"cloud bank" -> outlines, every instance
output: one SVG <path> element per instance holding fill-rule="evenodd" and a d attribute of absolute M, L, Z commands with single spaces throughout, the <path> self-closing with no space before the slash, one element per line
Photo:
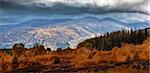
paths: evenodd
<path fill-rule="evenodd" d="M 22 5 L 23 6 L 26 7 L 30 9 L 31 8 L 35 8 L 31 10 L 36 10 L 40 9 L 47 11 L 51 13 L 67 13 L 65 14 L 71 13 L 69 14 L 76 13 L 92 13 L 96 14 L 113 12 L 135 12 L 147 14 L 150 14 L 150 10 L 148 9 L 150 2 L 149 0 L 0 0 L 1 2 L 1 4 L 4 8 L 6 4 L 2 4 L 5 2 L 15 5 L 20 5 L 20 9 Z"/>

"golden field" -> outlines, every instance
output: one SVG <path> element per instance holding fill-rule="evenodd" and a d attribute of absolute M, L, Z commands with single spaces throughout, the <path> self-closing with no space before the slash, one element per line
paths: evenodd
<path fill-rule="evenodd" d="M 53 51 L 44 50 L 40 49 L 44 47 L 41 46 L 37 47 L 23 50 L 22 52 L 18 51 L 14 53 L 12 49 L 12 55 L 7 53 L 8 52 L 0 52 L 0 72 L 4 73 L 21 72 L 41 72 L 46 73 L 53 72 L 51 73 L 58 72 L 64 72 L 71 73 L 69 72 L 85 73 L 89 72 L 90 73 L 133 73 L 149 73 L 149 69 L 150 53 L 150 46 L 149 39 L 146 39 L 143 44 L 137 45 L 122 43 L 122 47 L 120 48 L 114 47 L 112 50 L 108 51 L 100 51 L 95 49 L 79 48 L 74 49 L 66 48 L 68 49 Z"/>

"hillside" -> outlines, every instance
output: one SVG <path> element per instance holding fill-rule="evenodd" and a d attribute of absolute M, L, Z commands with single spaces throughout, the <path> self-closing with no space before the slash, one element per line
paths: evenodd
<path fill-rule="evenodd" d="M 64 50 L 50 51 L 42 49 L 43 47 L 41 46 L 33 48 L 29 49 L 31 50 L 26 50 L 20 47 L 20 52 L 18 48 L 18 53 L 17 50 L 17 46 L 16 49 L 16 53 L 15 50 L 15 46 L 13 49 L 13 56 L 10 55 L 5 52 L 3 53 L 1 53 L 1 59 L 0 63 L 1 63 L 0 71 L 3 72 L 79 72 L 77 73 L 89 72 L 96 73 L 94 72 L 113 73 L 149 73 L 149 63 L 150 59 L 149 54 L 150 51 L 148 46 L 150 45 L 149 43 L 149 39 L 147 39 L 141 45 L 125 44 L 120 48 L 114 48 L 110 51 L 99 51 L 95 49 L 91 50 L 85 48 L 69 49 L 69 48 Z"/>
<path fill-rule="evenodd" d="M 149 73 L 149 66 L 150 56 L 149 51 L 150 53 L 149 46 L 150 48 L 149 38 L 150 40 L 149 33 L 147 37 L 142 40 L 142 43 L 140 42 L 141 40 L 138 38 L 134 38 L 134 40 L 139 40 L 139 42 L 136 41 L 136 43 L 132 42 L 129 45 L 128 41 L 127 43 L 122 43 L 121 47 L 120 48 L 116 47 L 114 47 L 110 50 L 100 50 L 93 48 L 94 49 L 90 49 L 86 47 L 79 47 L 75 49 L 68 48 L 64 49 L 59 48 L 55 51 L 51 51 L 51 49 L 48 49 L 46 50 L 43 45 L 38 44 L 31 48 L 25 48 L 24 44 L 14 44 L 14 45 L 12 49 L 12 54 L 7 52 L 7 50 L 3 49 L 5 50 L 0 51 L 0 57 L 1 55 L 0 61 L 1 65 L 0 70 L 0 72 L 17 72 L 40 72 L 44 73 L 51 72 L 72 72 L 85 73 L 89 72 L 93 73 L 97 72 L 108 73 Z M 145 32 L 146 28 L 142 30 L 136 31 L 132 32 L 132 33 L 136 33 L 140 31 Z M 131 33 L 129 34 L 130 36 L 131 34 Z M 142 37 L 144 36 L 139 36 Z"/>
<path fill-rule="evenodd" d="M 95 48 L 99 50 L 112 50 L 113 47 L 121 47 L 123 43 L 134 44 L 134 45 L 141 44 L 142 44 L 145 39 L 150 36 L 150 28 L 144 28 L 146 29 L 134 30 L 136 31 L 130 30 L 126 31 L 126 30 L 117 31 L 110 33 L 105 34 L 94 38 L 88 39 L 80 43 L 79 43 L 77 47 L 79 48 L 84 47 L 91 49 Z"/>
<path fill-rule="evenodd" d="M 1 24 L 0 28 L 2 28 L 0 32 L 4 33 L 2 34 L 0 34 L 0 48 L 12 48 L 11 46 L 15 43 L 23 43 L 27 45 L 25 46 L 29 48 L 36 43 L 38 43 L 42 44 L 46 47 L 48 48 L 52 48 L 52 50 L 56 50 L 58 48 L 68 48 L 66 47 L 76 48 L 77 44 L 87 39 L 104 34 L 107 32 L 111 32 L 124 29 L 125 30 L 130 30 L 136 28 L 131 24 L 126 23 L 110 18 L 99 19 L 95 17 L 85 17 L 83 18 L 70 20 L 68 19 L 60 20 L 62 19 L 51 20 L 45 19 L 40 19 L 28 21 L 20 24 L 14 25 L 9 25 L 9 27 L 7 25 L 3 26 Z M 141 29 L 149 27 L 149 23 L 144 23 L 142 22 L 137 25 L 136 26 L 137 29 Z M 3 30 L 7 31 L 8 32 L 3 32 Z M 12 28 L 9 28 L 10 26 Z"/>

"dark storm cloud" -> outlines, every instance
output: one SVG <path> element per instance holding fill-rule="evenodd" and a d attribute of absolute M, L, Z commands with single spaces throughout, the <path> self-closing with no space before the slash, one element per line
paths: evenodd
<path fill-rule="evenodd" d="M 86 13 L 100 14 L 102 13 L 119 12 L 135 12 L 140 13 L 149 14 L 148 5 L 150 2 L 149 0 L 0 0 L 1 2 L 1 7 L 5 8 L 16 9 L 24 10 L 28 9 L 31 10 L 36 11 L 36 10 L 40 12 L 40 11 L 50 13 L 71 14 Z"/>

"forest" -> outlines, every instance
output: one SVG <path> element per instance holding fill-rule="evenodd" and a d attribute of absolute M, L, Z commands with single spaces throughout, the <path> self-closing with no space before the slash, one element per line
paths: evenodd
<path fill-rule="evenodd" d="M 135 45 L 142 44 L 145 39 L 150 36 L 150 28 L 144 28 L 146 29 L 142 29 L 133 31 L 132 29 L 129 31 L 124 30 L 112 32 L 113 33 L 108 33 L 108 32 L 105 34 L 98 37 L 93 38 L 89 39 L 86 40 L 78 44 L 77 48 L 85 47 L 89 49 L 93 49 L 94 48 L 98 50 L 112 50 L 113 47 L 122 47 L 120 46 L 124 43 L 133 44 Z"/>

